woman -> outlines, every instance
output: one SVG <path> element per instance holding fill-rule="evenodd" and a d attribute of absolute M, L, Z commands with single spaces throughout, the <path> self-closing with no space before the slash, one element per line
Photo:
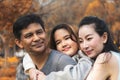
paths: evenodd
<path fill-rule="evenodd" d="M 59 24 L 61 25 L 56 25 L 58 26 L 54 27 L 51 33 L 50 40 L 50 47 L 51 49 L 55 49 L 63 53 L 72 57 L 74 61 L 75 60 L 77 63 L 79 59 L 84 56 L 81 52 L 82 51 L 79 51 L 79 47 L 78 40 L 76 36 L 76 35 L 71 28 L 71 26 L 67 24 Z M 34 66 L 30 68 L 33 68 L 29 70 L 30 77 L 33 79 L 36 75 L 37 74 L 39 74 L 38 70 L 35 70 Z M 90 66 L 89 68 L 87 64 L 85 68 L 87 70 L 85 72 L 87 73 L 90 69 Z M 89 61 L 87 62 L 90 63 L 89 65 L 93 64 Z M 82 68 L 81 68 L 81 69 L 85 70 Z M 77 53 L 79 52 L 79 54 Z M 29 62 L 28 64 L 30 64 Z M 84 74 L 86 75 L 88 74 Z"/>
<path fill-rule="evenodd" d="M 95 60 L 94 66 L 93 67 L 90 73 L 87 78 L 87 80 L 120 80 L 120 63 L 119 65 L 120 59 L 120 54 L 117 48 L 113 42 L 113 39 L 112 38 L 109 30 L 108 27 L 104 21 L 96 17 L 90 16 L 86 17 L 85 17 L 81 22 L 79 26 L 79 40 L 80 48 L 86 55 L 94 60 Z"/>

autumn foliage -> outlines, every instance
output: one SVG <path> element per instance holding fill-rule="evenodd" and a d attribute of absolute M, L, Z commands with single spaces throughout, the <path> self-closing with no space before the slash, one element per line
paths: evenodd
<path fill-rule="evenodd" d="M 33 13 L 39 14 L 43 19 L 45 22 L 45 26 L 48 33 L 49 34 L 52 28 L 58 24 L 63 23 L 67 23 L 74 26 L 71 27 L 76 30 L 75 32 L 77 32 L 77 28 L 76 26 L 78 25 L 81 19 L 85 16 L 90 15 L 97 16 L 105 20 L 109 27 L 112 32 L 113 38 L 114 36 L 114 42 L 120 49 L 120 0 L 68 0 L 70 1 L 66 0 L 0 0 L 0 40 L 2 40 L 2 47 L 5 53 L 5 57 L 4 58 L 0 58 L 0 80 L 14 80 L 15 78 L 16 71 L 15 70 L 17 65 L 16 65 L 19 61 L 15 56 L 14 58 L 15 48 L 14 38 L 12 32 L 12 27 L 15 20 L 19 17 L 26 14 Z M 7 65 L 7 67 L 3 66 L 6 65 Z M 44 2 L 39 2 L 42 1 Z M 52 2 L 49 2 L 50 1 Z"/>
<path fill-rule="evenodd" d="M 16 67 L 19 61 L 17 57 L 8 57 L 6 62 L 8 63 L 6 67 L 5 64 L 5 58 L 1 58 L 0 56 L 0 80 L 15 80 L 16 72 Z"/>

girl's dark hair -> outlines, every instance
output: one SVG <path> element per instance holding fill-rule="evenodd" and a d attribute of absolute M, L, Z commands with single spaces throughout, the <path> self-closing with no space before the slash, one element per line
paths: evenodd
<path fill-rule="evenodd" d="M 104 50 L 101 52 L 107 52 L 112 50 L 113 51 L 119 52 L 118 48 L 116 46 L 113 42 L 112 36 L 108 27 L 106 23 L 101 19 L 95 16 L 88 16 L 84 17 L 81 21 L 79 25 L 79 29 L 80 28 L 84 25 L 95 24 L 95 28 L 94 26 L 96 32 L 101 36 L 105 33 L 103 32 L 107 32 L 108 38 L 107 42 L 103 45 L 106 45 L 104 46 Z"/>
<path fill-rule="evenodd" d="M 77 36 L 76 35 L 71 28 L 70 25 L 66 24 L 60 24 L 56 26 L 52 29 L 50 37 L 50 44 L 49 42 L 50 46 L 51 49 L 56 49 L 56 45 L 55 38 L 54 36 L 56 31 L 60 29 L 64 29 L 68 31 L 70 35 L 70 38 L 78 44 L 79 47 Z"/>

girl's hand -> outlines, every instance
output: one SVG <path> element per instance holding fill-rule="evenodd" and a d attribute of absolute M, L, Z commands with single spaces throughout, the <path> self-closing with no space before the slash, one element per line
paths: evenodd
<path fill-rule="evenodd" d="M 28 73 L 30 77 L 30 80 L 37 80 L 37 78 L 38 74 L 42 73 L 38 70 L 34 68 L 30 68 L 32 69 L 29 69 L 29 73 Z"/>
<path fill-rule="evenodd" d="M 41 72 L 37 75 L 37 79 L 35 80 L 45 80 L 46 76 L 43 72 L 39 71 Z"/>

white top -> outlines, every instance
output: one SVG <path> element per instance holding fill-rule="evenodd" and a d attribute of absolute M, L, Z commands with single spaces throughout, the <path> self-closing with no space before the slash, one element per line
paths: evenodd
<path fill-rule="evenodd" d="M 23 59 L 23 66 L 26 73 L 27 73 L 27 69 L 28 70 L 31 68 L 35 68 L 35 66 L 31 58 L 28 53 L 26 54 L 25 55 Z"/>
<path fill-rule="evenodd" d="M 117 53 L 113 51 L 111 51 L 112 54 L 116 56 L 117 60 L 118 60 L 119 68 L 118 80 L 120 80 L 120 53 Z"/>

